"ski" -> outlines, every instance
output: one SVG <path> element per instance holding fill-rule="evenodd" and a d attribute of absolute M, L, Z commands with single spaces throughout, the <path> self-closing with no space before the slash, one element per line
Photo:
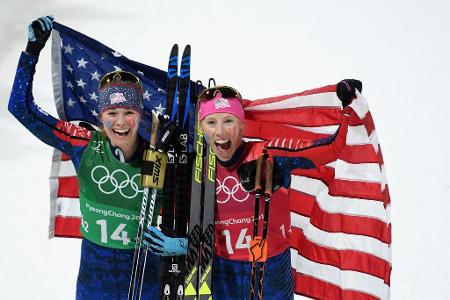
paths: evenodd
<path fill-rule="evenodd" d="M 179 78 L 179 121 L 181 121 L 179 125 L 179 131 L 177 143 L 177 163 L 176 168 L 177 184 L 175 204 L 175 218 L 174 231 L 178 237 L 187 237 L 187 227 L 190 196 L 189 192 L 191 180 L 190 173 L 190 169 L 192 165 L 192 159 L 190 159 L 189 146 L 189 137 L 192 125 L 189 118 L 191 101 L 190 76 L 191 49 L 188 44 L 184 49 L 181 62 Z M 176 295 L 176 299 L 183 299 L 184 295 L 184 277 L 186 273 L 185 264 L 185 256 L 177 256 L 173 257 L 172 264 L 180 272 L 173 273 L 172 282 Z"/>
<path fill-rule="evenodd" d="M 202 214 L 203 219 L 202 222 L 202 238 L 200 256 L 199 291 L 199 300 L 208 300 L 212 299 L 212 268 L 214 245 L 214 223 L 215 219 L 214 216 L 216 197 L 216 188 L 215 184 L 216 172 L 216 157 L 211 147 L 207 144 L 206 151 L 205 181 L 203 211 Z"/>
<path fill-rule="evenodd" d="M 169 81 L 172 80 L 170 98 L 168 93 L 167 102 L 168 111 L 167 112 L 170 117 L 169 126 L 172 126 L 172 131 L 176 131 L 176 137 L 173 142 L 170 150 L 168 150 L 169 157 L 169 161 L 167 169 L 167 183 L 164 189 L 161 230 L 165 235 L 169 236 L 186 237 L 187 227 L 187 218 L 189 206 L 190 171 L 191 161 L 189 151 L 189 139 L 191 128 L 189 118 L 191 109 L 190 74 L 190 47 L 188 44 L 184 50 L 181 62 L 180 73 L 178 76 L 178 46 L 173 50 L 169 63 Z M 175 257 L 161 257 L 160 264 L 161 294 L 161 299 L 183 299 L 184 292 L 185 256 L 177 256 Z"/>
<path fill-rule="evenodd" d="M 215 197 L 216 193 L 215 182 L 216 158 L 211 148 L 205 142 L 202 130 L 201 130 L 198 111 L 199 103 L 197 103 L 196 107 L 194 137 L 195 161 L 192 170 L 191 200 L 188 237 L 189 239 L 189 246 L 186 261 L 187 273 L 185 281 L 185 299 L 212 299 L 211 285 L 212 283 L 212 266 L 214 246 L 214 219 Z"/>
<path fill-rule="evenodd" d="M 176 176 L 175 171 L 176 155 L 173 142 L 171 141 L 167 150 L 168 155 L 167 174 L 167 180 L 163 190 L 162 207 L 162 218 L 160 226 L 162 232 L 168 236 L 173 236 L 174 205 L 174 201 L 176 194 Z M 171 50 L 168 68 L 168 75 L 166 101 L 166 116 L 164 124 L 165 131 L 173 130 L 175 135 L 177 130 L 177 120 L 176 120 L 178 108 L 178 45 L 174 44 Z M 161 290 L 159 299 L 169 299 L 172 294 L 171 273 L 171 257 L 165 257 L 161 256 L 159 264 L 159 277 Z"/>
<path fill-rule="evenodd" d="M 202 233 L 201 215 L 204 186 L 204 165 L 205 157 L 203 132 L 202 131 L 199 123 L 198 104 L 195 113 L 195 122 L 193 144 L 195 156 L 192 172 L 191 195 L 189 225 L 188 239 L 189 241 L 186 259 L 186 266 L 185 293 L 185 299 L 197 299 L 198 295 L 199 269 L 200 248 Z"/>

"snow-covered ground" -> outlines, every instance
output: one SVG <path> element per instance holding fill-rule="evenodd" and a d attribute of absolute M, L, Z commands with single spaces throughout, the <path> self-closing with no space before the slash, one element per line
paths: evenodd
<path fill-rule="evenodd" d="M 0 299 L 73 299 L 79 258 L 79 240 L 63 239 L 47 240 L 48 206 L 50 162 L 52 149 L 36 139 L 7 113 L 7 104 L 20 51 L 25 48 L 28 22 L 42 15 L 53 14 L 59 22 L 95 38 L 132 59 L 164 69 L 171 44 L 192 44 L 192 78 L 206 80 L 213 75 L 219 83 L 236 86 L 247 99 L 285 94 L 336 82 L 345 78 L 358 78 L 364 82 L 364 94 L 369 102 L 383 151 L 392 201 L 393 245 L 392 299 L 449 299 L 450 256 L 445 249 L 450 244 L 450 236 L 445 233 L 450 226 L 450 162 L 448 146 L 446 117 L 450 102 L 446 89 L 450 82 L 450 20 L 450 3 L 444 0 L 314 1 L 287 0 L 283 1 L 219 1 L 215 0 L 181 1 L 148 0 L 134 1 L 74 1 L 5 0 L 0 3 L 0 141 L 0 203 L 2 236 L 0 248 Z M 42 52 L 34 86 L 34 93 L 39 105 L 55 115 L 50 72 L 50 45 Z"/>

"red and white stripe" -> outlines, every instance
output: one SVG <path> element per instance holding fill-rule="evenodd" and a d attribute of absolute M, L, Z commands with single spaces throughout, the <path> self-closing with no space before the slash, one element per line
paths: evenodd
<path fill-rule="evenodd" d="M 50 203 L 50 215 L 49 237 L 72 237 L 77 238 L 81 237 L 80 229 L 81 219 L 79 199 L 78 181 L 76 176 L 76 172 L 72 162 L 68 156 L 55 149 L 54 152 L 50 180 L 50 188 L 51 192 Z"/>

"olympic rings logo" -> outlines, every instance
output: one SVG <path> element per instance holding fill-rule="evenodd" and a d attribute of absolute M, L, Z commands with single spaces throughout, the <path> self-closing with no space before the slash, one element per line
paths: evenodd
<path fill-rule="evenodd" d="M 250 194 L 245 190 L 241 184 L 235 177 L 231 176 L 227 176 L 221 183 L 219 179 L 216 179 L 217 184 L 216 189 L 216 193 L 217 197 L 216 201 L 221 204 L 228 202 L 232 198 L 238 202 L 243 202 L 248 199 Z"/>
<path fill-rule="evenodd" d="M 115 170 L 110 174 L 108 169 L 105 166 L 99 165 L 92 169 L 91 174 L 91 178 L 93 182 L 97 184 L 100 191 L 105 194 L 111 194 L 119 190 L 120 193 L 124 198 L 131 199 L 137 196 L 138 194 L 143 192 L 143 189 L 139 189 L 137 181 L 141 175 L 137 174 L 130 179 L 128 174 L 124 170 L 120 169 Z M 126 195 L 125 192 L 129 193 L 134 191 L 133 195 Z"/>

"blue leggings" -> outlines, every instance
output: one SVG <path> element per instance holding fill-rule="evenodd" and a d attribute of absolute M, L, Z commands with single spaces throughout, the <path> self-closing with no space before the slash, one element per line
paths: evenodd
<path fill-rule="evenodd" d="M 233 261 L 217 256 L 215 256 L 213 266 L 213 300 L 249 299 L 251 263 L 246 261 Z M 264 281 L 263 298 L 274 300 L 286 300 L 293 299 L 294 295 L 293 291 L 294 287 L 291 268 L 290 249 L 289 249 L 276 256 L 267 259 L 265 266 Z M 260 264 L 258 262 L 256 277 L 256 286 L 255 299 L 258 290 L 259 280 L 259 268 Z"/>
<path fill-rule="evenodd" d="M 83 238 L 81 249 L 81 256 L 79 272 L 77 281 L 76 300 L 99 300 L 103 299 L 114 300 L 118 300 L 127 299 L 133 258 L 134 250 L 122 250 L 103 247 L 95 244 Z M 158 273 L 158 256 L 148 252 L 141 299 L 156 299 L 159 292 Z"/>
<path fill-rule="evenodd" d="M 134 250 L 121 250 L 108 248 L 97 245 L 83 238 L 81 249 L 81 255 L 80 266 L 77 283 L 76 300 L 118 300 L 127 299 Z M 244 261 L 234 261 L 215 256 L 213 266 L 213 300 L 249 299 L 250 277 L 251 263 Z M 264 286 L 263 295 L 265 299 L 282 300 L 293 299 L 293 282 L 289 248 L 283 253 L 268 259 L 265 265 Z M 142 299 L 158 299 L 159 288 L 158 277 L 158 256 L 148 253 L 143 287 Z M 259 277 L 257 271 L 256 283 L 258 289 Z"/>

